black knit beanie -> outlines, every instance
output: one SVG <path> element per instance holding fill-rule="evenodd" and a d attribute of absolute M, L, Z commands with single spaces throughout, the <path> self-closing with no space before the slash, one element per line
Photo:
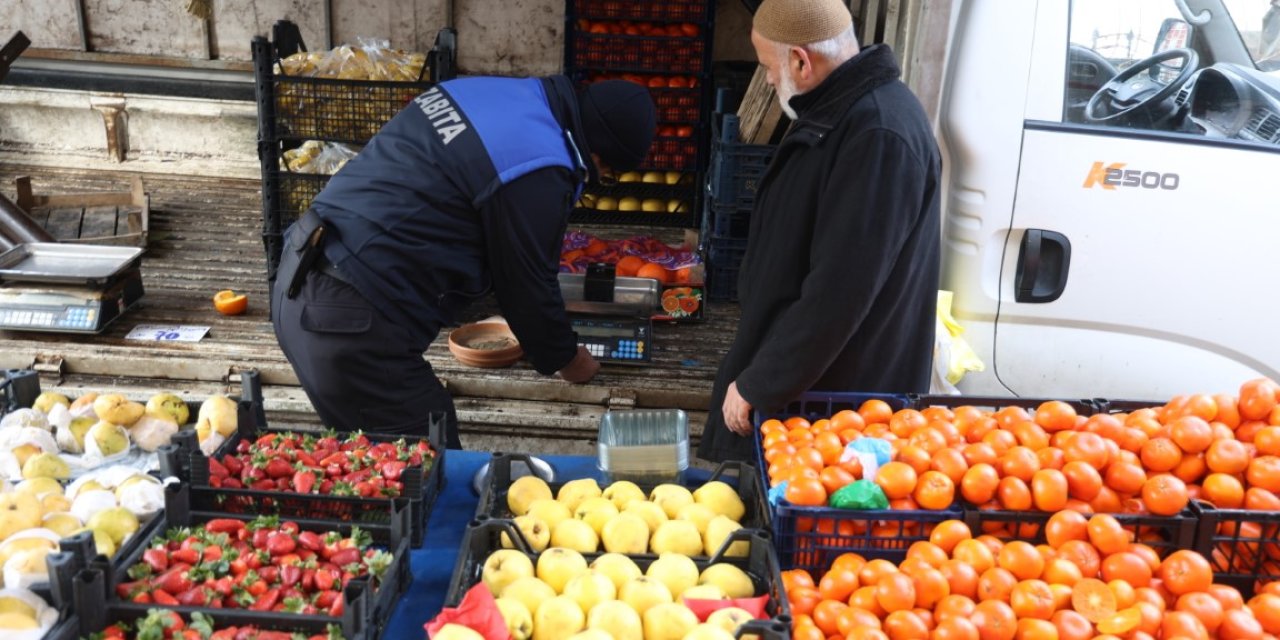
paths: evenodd
<path fill-rule="evenodd" d="M 579 93 L 580 112 L 588 150 L 598 155 L 611 169 L 622 172 L 634 170 L 646 157 L 654 136 L 656 120 L 655 107 L 647 89 L 638 84 L 623 80 L 608 80 L 590 84 Z"/>

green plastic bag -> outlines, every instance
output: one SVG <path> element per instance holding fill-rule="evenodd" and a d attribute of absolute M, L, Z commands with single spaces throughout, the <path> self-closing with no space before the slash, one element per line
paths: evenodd
<path fill-rule="evenodd" d="M 883 491 L 877 484 L 870 480 L 863 479 L 854 482 L 838 490 L 830 496 L 829 505 L 835 508 L 857 510 L 868 510 L 887 509 L 889 505 L 888 500 Z"/>

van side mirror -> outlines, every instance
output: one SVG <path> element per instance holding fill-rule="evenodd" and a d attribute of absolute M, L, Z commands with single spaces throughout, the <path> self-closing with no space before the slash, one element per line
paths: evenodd
<path fill-rule="evenodd" d="M 1170 49 L 1189 48 L 1193 35 L 1194 28 L 1184 20 L 1173 18 L 1166 18 L 1162 23 L 1158 33 L 1152 54 L 1155 55 Z"/>

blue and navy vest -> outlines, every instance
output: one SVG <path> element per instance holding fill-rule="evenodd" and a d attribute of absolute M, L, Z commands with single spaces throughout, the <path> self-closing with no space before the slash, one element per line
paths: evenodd
<path fill-rule="evenodd" d="M 325 253 L 367 298 L 396 322 L 429 341 L 470 300 L 490 289 L 482 225 L 477 210 L 502 186 L 543 167 L 559 167 L 584 176 L 583 163 L 565 128 L 556 119 L 541 79 L 469 78 L 443 82 L 415 98 L 377 133 L 368 145 L 330 180 L 311 206 L 327 225 Z M 569 201 L 563 193 L 547 194 L 559 201 Z"/>

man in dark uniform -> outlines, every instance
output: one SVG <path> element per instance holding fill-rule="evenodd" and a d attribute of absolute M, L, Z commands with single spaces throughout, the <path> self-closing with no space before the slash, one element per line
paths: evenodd
<path fill-rule="evenodd" d="M 577 92 L 566 77 L 543 78 L 469 78 L 443 82 L 413 100 L 328 182 L 307 213 L 286 232 L 284 250 L 272 289 L 272 320 L 278 340 L 321 420 L 331 428 L 425 435 L 430 411 L 448 415 L 448 447 L 460 448 L 454 403 L 422 355 L 441 329 L 473 300 L 491 291 L 534 368 L 545 376 L 556 372 L 569 383 L 586 383 L 600 366 L 578 343 L 566 314 L 557 279 L 560 246 L 569 213 L 587 180 L 597 178 L 602 167 L 623 172 L 637 167 L 646 155 L 655 130 L 655 110 L 646 88 L 624 81 L 599 82 Z"/>
<path fill-rule="evenodd" d="M 931 373 L 940 254 L 940 156 L 928 118 L 917 99 L 901 81 L 893 53 L 883 44 L 860 50 L 844 0 L 764 0 L 753 19 L 752 43 L 784 110 L 795 120 L 762 178 L 750 222 L 748 244 L 738 278 L 741 314 L 735 339 L 718 372 L 698 456 L 711 460 L 752 460 L 755 437 L 750 411 L 776 412 L 804 391 L 927 392 Z"/>

